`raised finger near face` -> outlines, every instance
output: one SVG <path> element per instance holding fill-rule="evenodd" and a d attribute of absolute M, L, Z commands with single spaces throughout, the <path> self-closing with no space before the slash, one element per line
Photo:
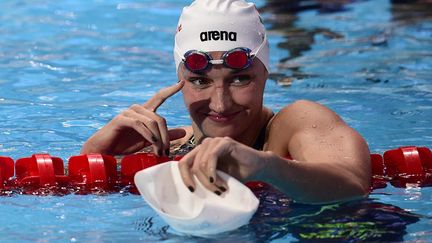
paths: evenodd
<path fill-rule="evenodd" d="M 165 100 L 172 96 L 181 90 L 184 85 L 185 81 L 184 80 L 180 80 L 179 82 L 173 85 L 166 88 L 160 90 L 150 99 L 145 103 L 143 104 L 144 108 L 148 109 L 154 112 L 156 111 L 159 106 L 165 102 Z"/>

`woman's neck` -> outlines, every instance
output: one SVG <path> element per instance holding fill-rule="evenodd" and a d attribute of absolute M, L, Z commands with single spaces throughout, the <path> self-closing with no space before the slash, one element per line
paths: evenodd
<path fill-rule="evenodd" d="M 273 112 L 269 109 L 265 107 L 263 107 L 259 120 L 260 121 L 253 124 L 257 124 L 256 125 L 247 129 L 247 132 L 241 134 L 241 136 L 235 137 L 230 137 L 233 139 L 239 142 L 249 146 L 252 146 L 255 142 L 258 137 L 261 130 L 264 126 L 267 126 L 267 124 L 270 119 L 273 115 Z M 197 124 L 192 121 L 193 136 L 195 137 L 195 140 L 197 144 L 201 143 L 203 139 L 207 137 L 197 125 Z"/>

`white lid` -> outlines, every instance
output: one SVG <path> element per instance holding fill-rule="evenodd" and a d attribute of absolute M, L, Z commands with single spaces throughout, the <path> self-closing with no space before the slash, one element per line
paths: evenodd
<path fill-rule="evenodd" d="M 140 193 L 146 202 L 174 229 L 179 232 L 192 235 L 201 236 L 215 234 L 235 229 L 247 224 L 257 209 L 260 201 L 254 195 L 249 188 L 234 178 L 222 172 L 218 171 L 218 175 L 227 182 L 228 190 L 219 196 L 213 192 L 208 190 L 196 180 L 196 185 L 195 192 L 191 193 L 181 179 L 177 161 L 170 161 L 145 169 L 135 174 L 135 183 Z"/>

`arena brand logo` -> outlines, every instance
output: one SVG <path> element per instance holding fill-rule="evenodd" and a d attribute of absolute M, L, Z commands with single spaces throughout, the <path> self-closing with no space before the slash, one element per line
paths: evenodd
<path fill-rule="evenodd" d="M 236 32 L 218 31 L 208 31 L 204 32 L 201 32 L 200 35 L 200 39 L 202 42 L 214 40 L 219 40 L 236 41 L 237 37 L 237 33 Z"/>

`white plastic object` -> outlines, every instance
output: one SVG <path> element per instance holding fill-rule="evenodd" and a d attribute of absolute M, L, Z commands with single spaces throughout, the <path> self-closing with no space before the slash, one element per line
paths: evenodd
<path fill-rule="evenodd" d="M 134 176 L 135 183 L 140 193 L 146 202 L 175 230 L 182 233 L 198 236 L 212 235 L 236 229 L 248 223 L 251 218 L 258 208 L 259 201 L 249 188 L 234 178 L 220 171 L 217 172 L 220 177 L 227 182 L 228 190 L 219 196 L 207 189 L 195 178 L 196 186 L 195 190 L 192 194 L 183 182 L 180 174 L 177 161 L 170 161 L 140 171 Z"/>

